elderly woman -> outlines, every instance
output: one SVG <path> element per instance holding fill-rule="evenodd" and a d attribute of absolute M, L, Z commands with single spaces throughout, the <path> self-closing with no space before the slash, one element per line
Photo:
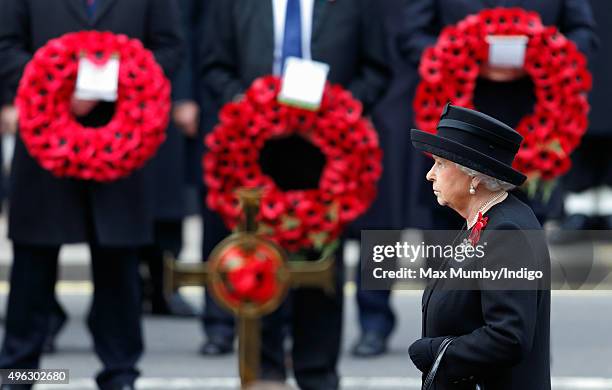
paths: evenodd
<path fill-rule="evenodd" d="M 550 294 L 546 280 L 531 281 L 527 288 L 500 289 L 478 280 L 473 289 L 456 289 L 440 288 L 440 281 L 431 280 L 424 292 L 422 337 L 411 345 L 409 351 L 412 361 L 424 374 L 424 389 L 539 390 L 550 390 L 549 349 L 550 307 Z M 459 238 L 469 236 L 473 245 L 473 229 L 482 230 L 481 242 L 488 238 L 482 266 L 496 268 L 501 264 L 542 269 L 546 272 L 550 267 L 548 248 L 543 235 L 532 235 L 532 231 L 541 231 L 541 226 L 530 208 L 508 192 L 525 181 L 525 176 L 512 168 L 512 163 L 523 138 L 510 127 L 495 119 L 473 110 L 448 105 L 443 112 L 436 135 L 413 129 L 411 133 L 412 142 L 415 148 L 432 154 L 435 163 L 425 177 L 431 182 L 438 204 L 452 208 L 466 221 L 464 230 L 459 234 Z M 494 231 L 509 231 L 511 239 L 493 239 Z M 453 266 L 459 263 L 447 261 L 445 266 Z M 510 249 L 520 248 L 520 256 Z"/>

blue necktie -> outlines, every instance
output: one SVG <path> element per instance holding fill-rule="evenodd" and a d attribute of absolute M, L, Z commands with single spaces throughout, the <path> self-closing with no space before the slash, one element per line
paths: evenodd
<path fill-rule="evenodd" d="M 301 17 L 300 0 L 287 0 L 285 24 L 281 58 L 281 71 L 284 70 L 285 62 L 288 57 L 302 57 L 302 47 L 301 24 Z"/>
<path fill-rule="evenodd" d="M 94 14 L 95 14 L 97 2 L 96 0 L 86 0 L 87 13 L 90 20 L 93 19 Z"/>

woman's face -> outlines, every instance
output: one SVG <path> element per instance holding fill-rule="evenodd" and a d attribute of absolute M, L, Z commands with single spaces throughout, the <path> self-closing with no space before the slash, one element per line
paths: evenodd
<path fill-rule="evenodd" d="M 470 195 L 469 190 L 472 178 L 464 172 L 453 162 L 434 155 L 434 164 L 427 174 L 426 179 L 432 182 L 433 191 L 437 198 L 438 203 L 443 206 L 448 206 L 456 210 L 461 209 L 462 205 L 466 204 Z"/>

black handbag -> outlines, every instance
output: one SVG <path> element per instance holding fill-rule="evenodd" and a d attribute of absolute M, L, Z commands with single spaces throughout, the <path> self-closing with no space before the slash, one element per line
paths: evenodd
<path fill-rule="evenodd" d="M 448 347 L 452 342 L 456 338 L 452 337 L 446 337 L 443 341 L 439 347 L 436 356 L 435 360 L 422 385 L 422 390 L 431 390 L 438 368 L 445 353 Z M 483 390 L 485 389 L 481 386 L 476 383 L 475 390 Z"/>

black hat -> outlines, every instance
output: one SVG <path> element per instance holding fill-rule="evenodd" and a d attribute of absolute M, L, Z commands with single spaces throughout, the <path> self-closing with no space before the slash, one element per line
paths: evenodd
<path fill-rule="evenodd" d="M 496 119 L 474 110 L 447 104 L 441 116 L 437 129 L 437 135 L 415 129 L 411 129 L 411 139 L 415 148 L 452 161 L 490 176 L 518 186 L 526 180 L 526 176 L 512 168 L 514 158 L 521 144 L 523 137 L 509 126 Z"/>

